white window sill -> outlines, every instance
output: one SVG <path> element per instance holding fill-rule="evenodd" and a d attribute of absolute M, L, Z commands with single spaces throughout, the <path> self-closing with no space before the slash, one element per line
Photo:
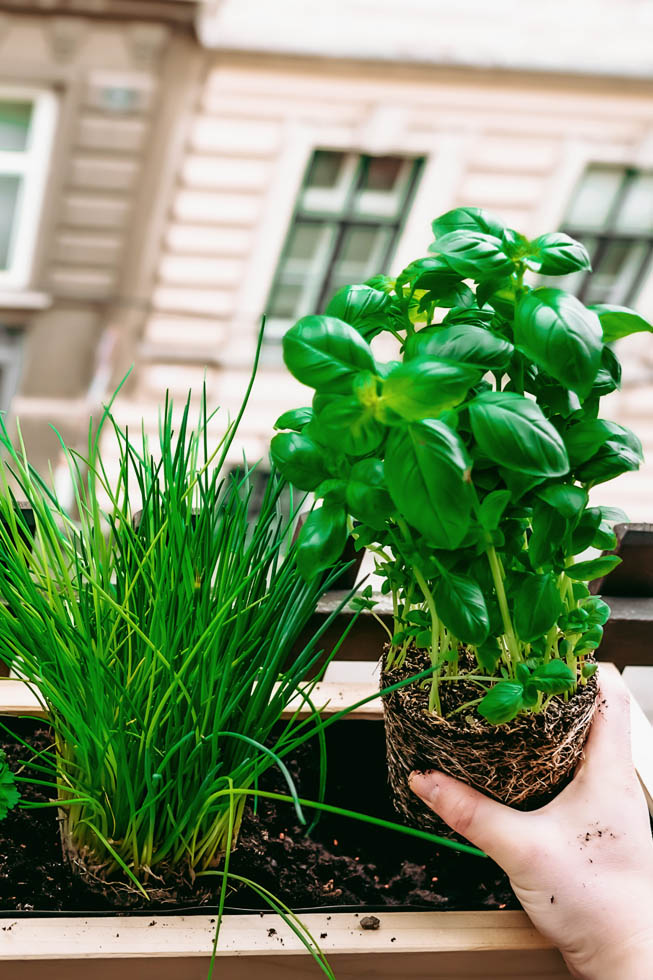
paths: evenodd
<path fill-rule="evenodd" d="M 13 310 L 38 311 L 46 309 L 50 307 L 52 303 L 52 299 L 51 295 L 42 292 L 27 290 L 3 290 L 0 286 L 0 310 Z"/>

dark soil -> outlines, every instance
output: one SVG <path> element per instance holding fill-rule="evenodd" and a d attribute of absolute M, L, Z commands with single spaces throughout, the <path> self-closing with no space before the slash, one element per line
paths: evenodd
<path fill-rule="evenodd" d="M 452 910 L 519 908 L 505 874 L 492 862 L 348 819 L 324 815 L 309 838 L 297 823 L 292 806 L 260 800 L 257 814 L 247 811 L 237 848 L 231 858 L 231 870 L 258 882 L 294 909 L 354 907 L 362 913 L 389 907 Z M 80 879 L 62 859 L 55 808 L 27 811 L 13 810 L 0 825 L 0 915 L 47 912 L 88 913 L 120 910 L 114 897 L 110 899 Z M 390 803 L 385 760 L 383 724 L 366 721 L 346 721 L 328 730 L 329 777 L 326 801 L 397 822 Z M 316 749 L 304 747 L 301 757 L 292 761 L 291 767 L 304 798 L 316 798 Z M 231 909 L 257 909 L 265 907 L 243 886 L 230 893 L 228 902 Z M 29 722 L 13 723 L 34 746 L 45 747 L 51 738 L 46 727 L 36 731 Z M 26 750 L 6 737 L 3 744 L 12 770 L 26 755 Z M 179 889 L 176 908 L 198 907 L 198 895 L 188 886 Z M 157 912 L 162 906 L 141 901 L 140 907 L 129 899 L 129 911 Z M 24 787 L 24 798 L 35 800 L 48 798 L 36 787 Z M 270 772 L 266 783 L 281 788 L 275 772 Z M 202 879 L 202 890 L 210 879 Z"/>

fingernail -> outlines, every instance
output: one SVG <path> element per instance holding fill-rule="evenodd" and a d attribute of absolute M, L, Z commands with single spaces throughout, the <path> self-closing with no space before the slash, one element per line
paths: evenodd
<path fill-rule="evenodd" d="M 417 796 L 426 801 L 433 801 L 439 792 L 439 786 L 433 772 L 424 772 L 414 771 L 409 774 L 408 780 L 410 788 Z"/>

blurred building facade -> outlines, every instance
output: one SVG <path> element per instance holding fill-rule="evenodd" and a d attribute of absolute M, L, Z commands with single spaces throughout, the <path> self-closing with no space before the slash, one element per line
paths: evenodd
<path fill-rule="evenodd" d="M 210 401 L 233 413 L 247 384 L 262 312 L 269 313 L 262 364 L 238 443 L 252 460 L 265 454 L 273 422 L 282 409 L 306 399 L 280 363 L 280 336 L 298 316 L 318 310 L 333 289 L 380 271 L 395 271 L 427 250 L 432 217 L 460 204 L 488 207 L 529 237 L 561 227 L 585 241 L 592 254 L 596 275 L 565 284 L 589 301 L 633 304 L 653 318 L 653 70 L 648 42 L 653 24 L 651 0 L 582 0 L 531 5 L 509 1 L 460 0 L 455 6 L 435 0 L 333 0 L 328 6 L 306 0 L 6 0 L 0 4 L 0 406 L 18 416 L 31 453 L 41 468 L 58 455 L 51 422 L 73 443 L 83 442 L 88 416 L 130 365 L 135 365 L 117 403 L 121 420 L 156 430 L 157 411 L 167 387 L 180 399 L 207 380 Z M 652 464 L 603 491 L 641 521 L 653 511 L 653 336 L 644 333 L 621 343 L 625 386 L 608 401 L 605 412 L 631 426 L 643 440 Z"/>

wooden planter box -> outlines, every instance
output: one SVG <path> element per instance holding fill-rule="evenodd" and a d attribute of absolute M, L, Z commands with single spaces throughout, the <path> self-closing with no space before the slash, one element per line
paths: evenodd
<path fill-rule="evenodd" d="M 513 911 L 456 912 L 384 912 L 377 913 L 381 927 L 376 931 L 362 930 L 359 916 L 349 912 L 307 914 L 301 917 L 316 938 L 327 956 L 337 979 L 409 980 L 413 978 L 483 978 L 489 980 L 532 977 L 541 980 L 570 976 L 559 953 L 534 929 L 524 913 Z M 0 977 L 15 980 L 89 980 L 178 980 L 206 980 L 215 926 L 215 915 L 152 914 L 141 916 L 0 918 Z M 323 975 L 296 938 L 275 915 L 255 913 L 225 916 L 214 974 L 220 980 L 250 980 L 251 976 L 275 980 L 311 980 Z M 313 702 L 327 706 L 324 713 L 335 712 L 372 693 L 369 680 L 356 680 L 362 669 L 337 663 L 326 681 L 317 687 Z M 633 751 L 638 772 L 653 813 L 653 730 L 638 705 L 633 701 Z M 0 679 L 0 714 L 35 714 L 36 700 L 22 682 Z M 378 699 L 360 708 L 346 724 L 354 724 L 382 717 Z"/>

